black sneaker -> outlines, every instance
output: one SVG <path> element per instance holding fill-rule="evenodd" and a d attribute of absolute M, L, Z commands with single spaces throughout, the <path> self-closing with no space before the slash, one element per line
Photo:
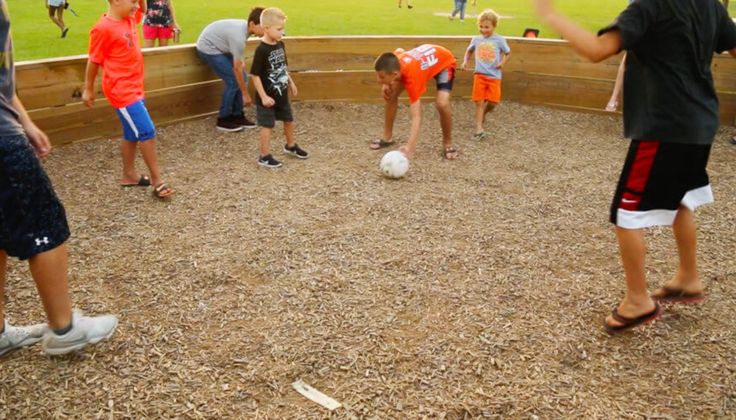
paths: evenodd
<path fill-rule="evenodd" d="M 242 114 L 240 115 L 235 115 L 232 120 L 239 124 L 240 124 L 241 127 L 248 128 L 256 128 L 257 124 L 251 120 L 246 117 L 246 116 Z"/>
<path fill-rule="evenodd" d="M 302 149 L 296 144 L 293 145 L 295 146 L 290 147 L 287 145 L 285 145 L 283 151 L 287 154 L 294 156 L 301 159 L 306 159 L 309 157 L 309 153 Z"/>
<path fill-rule="evenodd" d="M 730 142 L 732 145 L 736 145 L 736 136 L 733 136 L 730 140 Z"/>
<path fill-rule="evenodd" d="M 243 129 L 242 125 L 237 122 L 231 117 L 224 118 L 218 118 L 217 121 L 216 128 L 221 131 L 229 132 L 233 132 L 242 131 Z"/>
<path fill-rule="evenodd" d="M 264 166 L 270 168 L 278 168 L 282 166 L 282 163 L 274 158 L 271 154 L 267 154 L 269 155 L 259 157 L 258 162 L 259 165 Z"/>

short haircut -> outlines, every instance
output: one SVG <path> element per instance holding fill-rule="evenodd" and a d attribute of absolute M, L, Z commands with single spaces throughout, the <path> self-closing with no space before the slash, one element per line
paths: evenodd
<path fill-rule="evenodd" d="M 252 22 L 256 25 L 260 25 L 261 16 L 262 12 L 266 8 L 258 6 L 253 8 L 252 8 L 249 14 L 247 21 L 248 23 Z"/>
<path fill-rule="evenodd" d="M 283 11 L 278 8 L 270 7 L 263 10 L 260 17 L 261 26 L 273 26 L 278 24 L 286 20 L 287 18 Z"/>
<path fill-rule="evenodd" d="M 400 71 L 400 65 L 398 57 L 393 53 L 391 52 L 387 52 L 380 55 L 376 60 L 374 64 L 374 68 L 376 72 L 380 71 L 386 73 L 392 73 L 396 71 Z"/>
<path fill-rule="evenodd" d="M 496 12 L 491 9 L 485 9 L 478 15 L 477 19 L 477 23 L 480 24 L 485 21 L 490 21 L 494 27 L 497 27 L 500 16 Z"/>

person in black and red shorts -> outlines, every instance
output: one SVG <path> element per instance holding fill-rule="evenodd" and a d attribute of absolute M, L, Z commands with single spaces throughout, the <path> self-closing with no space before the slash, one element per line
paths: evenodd
<path fill-rule="evenodd" d="M 727 51 L 736 58 L 736 26 L 719 0 L 659 0 L 635 1 L 610 25 L 599 32 L 598 36 L 583 29 L 554 10 L 551 0 L 534 0 L 537 11 L 544 21 L 568 40 L 575 51 L 594 62 L 599 62 L 626 49 L 627 54 L 624 84 L 624 129 L 626 137 L 632 140 L 611 207 L 610 220 L 615 225 L 628 290 L 622 302 L 604 322 L 608 333 L 618 333 L 652 321 L 661 315 L 660 302 L 692 303 L 704 299 L 703 286 L 696 266 L 696 229 L 693 212 L 698 206 L 712 202 L 713 197 L 706 169 L 712 143 L 719 125 L 719 109 L 711 71 L 713 53 Z M 675 275 L 652 295 L 648 294 L 645 266 L 646 247 L 643 229 L 658 225 L 672 225 L 679 255 L 679 267 Z"/>

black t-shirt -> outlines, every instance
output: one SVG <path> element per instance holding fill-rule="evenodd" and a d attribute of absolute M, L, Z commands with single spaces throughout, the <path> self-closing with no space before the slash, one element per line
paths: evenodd
<path fill-rule="evenodd" d="M 259 77 L 263 85 L 266 94 L 275 100 L 277 108 L 288 103 L 288 91 L 289 79 L 287 67 L 288 63 L 283 42 L 280 41 L 273 45 L 262 42 L 259 44 L 255 51 L 250 74 L 254 75 Z M 263 106 L 260 95 L 256 95 L 256 104 Z"/>
<path fill-rule="evenodd" d="M 619 30 L 627 53 L 624 86 L 624 129 L 626 138 L 693 144 L 711 144 L 719 124 L 718 101 L 713 83 L 711 68 L 713 54 L 736 48 L 736 26 L 719 0 L 635 0 L 612 24 L 600 31 L 599 35 L 615 29 Z"/>

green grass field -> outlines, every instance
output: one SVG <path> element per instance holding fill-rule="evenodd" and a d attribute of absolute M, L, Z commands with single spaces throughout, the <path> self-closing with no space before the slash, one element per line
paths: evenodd
<path fill-rule="evenodd" d="M 449 21 L 445 15 L 453 8 L 452 0 L 412 0 L 413 9 L 397 8 L 396 0 L 347 1 L 343 0 L 281 0 L 273 4 L 284 10 L 289 17 L 287 35 L 468 35 L 476 33 L 472 17 L 463 22 Z M 71 6 L 80 16 L 75 18 L 68 10 L 64 15 L 67 25 L 71 28 L 67 39 L 59 39 L 59 29 L 48 19 L 42 0 L 7 0 L 10 9 L 17 61 L 82 54 L 86 53 L 88 30 L 107 8 L 106 0 L 70 0 Z M 211 21 L 223 18 L 245 18 L 250 7 L 259 3 L 248 3 L 239 7 L 233 4 L 243 3 L 223 0 L 174 0 L 178 21 L 183 30 L 182 43 L 194 42 L 202 28 Z M 499 33 L 508 36 L 520 36 L 526 27 L 541 28 L 527 0 L 477 0 L 477 7 L 468 3 L 467 13 L 474 15 L 483 8 L 491 7 L 504 17 L 498 28 Z M 558 0 L 559 8 L 588 28 L 594 30 L 610 22 L 626 5 L 626 0 Z M 558 36 L 542 27 L 541 37 L 554 37 Z M 732 12 L 736 11 L 736 1 L 731 7 Z"/>

